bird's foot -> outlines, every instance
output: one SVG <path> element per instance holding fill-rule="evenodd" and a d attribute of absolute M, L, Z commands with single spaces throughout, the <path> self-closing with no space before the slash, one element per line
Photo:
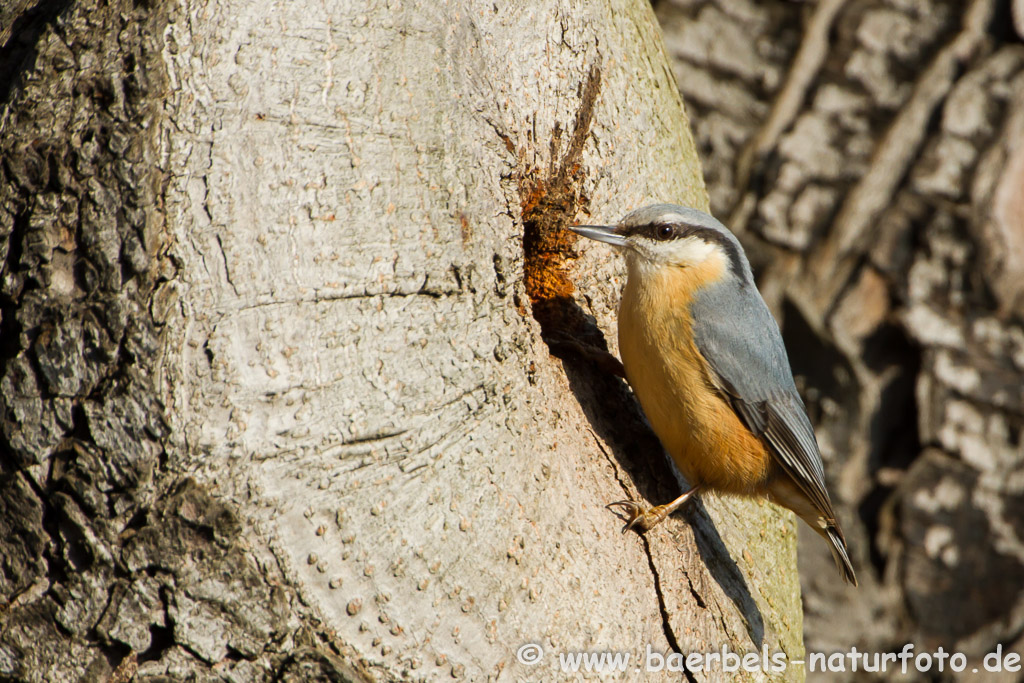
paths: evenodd
<path fill-rule="evenodd" d="M 643 533 L 658 525 L 672 512 L 671 505 L 663 505 L 651 507 L 641 502 L 630 500 L 624 500 L 611 503 L 606 506 L 610 509 L 620 506 L 626 517 L 626 523 L 622 529 L 622 534 L 634 528 L 639 533 Z"/>
<path fill-rule="evenodd" d="M 634 528 L 640 533 L 645 532 L 662 522 L 666 517 L 687 504 L 700 489 L 700 486 L 694 486 L 668 504 L 650 507 L 643 503 L 631 500 L 619 501 L 609 504 L 608 509 L 618 505 L 628 517 L 626 525 L 622 528 L 622 533 Z"/>

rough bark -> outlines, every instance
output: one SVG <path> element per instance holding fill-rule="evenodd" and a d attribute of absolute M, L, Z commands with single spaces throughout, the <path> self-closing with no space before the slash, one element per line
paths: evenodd
<path fill-rule="evenodd" d="M 408 2 L 377 6 L 200 2 L 153 6 L 114 1 L 26 2 L 0 13 L 4 81 L 0 181 L 2 381 L 0 678 L 51 681 L 166 676 L 199 680 L 520 678 L 558 676 L 556 652 L 567 650 L 714 650 L 803 652 L 793 518 L 768 505 L 711 499 L 645 537 L 619 535 L 620 520 L 602 506 L 627 495 L 665 502 L 679 489 L 625 384 L 562 350 L 565 338 L 606 345 L 623 268 L 604 250 L 580 254 L 565 224 L 589 215 L 609 221 L 641 203 L 669 199 L 699 206 L 707 201 L 692 140 L 653 13 L 645 3 L 546 2 L 507 7 Z M 536 668 L 516 663 L 516 649 L 536 641 L 549 653 Z"/>
<path fill-rule="evenodd" d="M 1024 613 L 1021 478 L 1024 473 L 1024 212 L 1020 201 L 1024 179 L 1024 27 L 1021 2 L 825 0 L 816 3 L 665 0 L 657 5 L 680 89 L 688 103 L 707 174 L 712 205 L 754 253 L 760 284 L 783 321 L 784 333 L 816 421 L 829 475 L 858 559 L 861 590 L 847 590 L 836 581 L 818 544 L 801 545 L 808 650 L 897 650 L 905 643 L 963 651 L 979 666 L 981 656 L 1003 642 L 1008 650 L 1023 651 Z"/>
<path fill-rule="evenodd" d="M 166 130 L 161 103 L 169 88 L 161 56 L 167 12 L 128 3 L 28 3 L 4 16 L 2 144 L 0 179 L 0 253 L 3 257 L 0 325 L 3 411 L 0 480 L 3 571 L 0 575 L 0 676 L 5 680 L 122 680 L 156 666 L 172 675 L 214 677 L 209 665 L 220 660 L 223 674 L 254 679 L 311 665 L 345 672 L 346 665 L 318 644 L 309 617 L 292 609 L 298 595 L 275 565 L 258 566 L 248 548 L 238 515 L 171 464 L 182 456 L 169 448 L 169 431 L 160 364 L 167 333 L 162 292 L 179 274 L 169 253 L 164 194 L 169 171 L 161 159 L 161 136 Z"/>

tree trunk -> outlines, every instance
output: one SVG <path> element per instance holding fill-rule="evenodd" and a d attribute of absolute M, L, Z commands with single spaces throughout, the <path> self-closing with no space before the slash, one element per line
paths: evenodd
<path fill-rule="evenodd" d="M 691 107 L 696 137 L 705 159 L 713 208 L 744 240 L 759 272 L 759 284 L 782 319 L 787 344 L 816 421 L 825 461 L 857 557 L 862 589 L 849 591 L 835 581 L 826 552 L 817 544 L 800 547 L 807 612 L 807 648 L 812 651 L 848 650 L 851 645 L 873 652 L 899 650 L 905 644 L 964 652 L 980 670 L 982 657 L 1002 643 L 1006 652 L 1024 652 L 1024 546 L 1021 483 L 1024 472 L 1024 247 L 1024 3 L 997 0 L 904 2 L 867 0 L 745 3 L 674 0 L 657 4 L 681 91 Z"/>
<path fill-rule="evenodd" d="M 658 199 L 707 205 L 699 164 L 654 16 L 646 3 L 528 2 L 508 7 L 391 1 L 388 8 L 315 3 L 197 2 L 177 5 L 26 0 L 3 12 L 4 108 L 0 189 L 2 381 L 0 678 L 55 681 L 159 676 L 215 680 L 560 678 L 557 652 L 606 649 L 630 652 L 629 669 L 644 667 L 645 646 L 657 652 L 762 651 L 803 654 L 793 517 L 769 505 L 710 498 L 643 537 L 618 533 L 622 522 L 603 505 L 626 496 L 666 502 L 679 486 L 624 383 L 571 354 L 550 355 L 568 340 L 610 346 L 623 266 L 601 248 L 580 251 L 565 226 L 582 219 L 615 220 L 629 209 Z M 516 659 L 525 642 L 543 647 L 542 661 L 529 667 Z M 715 679 L 720 671 L 689 671 L 690 680 Z"/>

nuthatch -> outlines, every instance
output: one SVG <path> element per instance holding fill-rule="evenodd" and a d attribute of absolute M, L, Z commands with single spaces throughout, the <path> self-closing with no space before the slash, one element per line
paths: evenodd
<path fill-rule="evenodd" d="M 796 388 L 779 328 L 756 287 L 747 258 L 738 240 L 724 225 L 703 211 L 662 203 L 632 211 L 616 226 L 573 226 L 576 233 L 620 248 L 626 259 L 628 278 L 618 310 L 619 344 L 626 377 L 660 441 L 692 488 L 670 503 L 651 508 L 633 501 L 619 501 L 629 518 L 626 528 L 650 529 L 702 490 L 749 496 L 762 496 L 791 510 L 828 541 L 834 559 L 846 582 L 857 583 L 844 538 L 825 486 L 822 462 L 813 430 Z"/>

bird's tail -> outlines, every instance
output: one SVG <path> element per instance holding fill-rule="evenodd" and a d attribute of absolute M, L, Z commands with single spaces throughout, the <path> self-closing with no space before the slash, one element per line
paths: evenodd
<path fill-rule="evenodd" d="M 824 538 L 828 541 L 830 550 L 833 558 L 844 580 L 856 587 L 858 583 L 848 552 L 846 542 L 841 530 L 837 524 L 833 522 L 827 525 L 823 530 L 821 527 L 816 527 Z"/>
<path fill-rule="evenodd" d="M 845 581 L 857 587 L 857 581 L 844 536 L 831 508 L 826 495 L 824 511 L 807 497 L 789 477 L 779 477 L 768 492 L 772 499 L 792 511 L 827 541 L 834 560 Z"/>

